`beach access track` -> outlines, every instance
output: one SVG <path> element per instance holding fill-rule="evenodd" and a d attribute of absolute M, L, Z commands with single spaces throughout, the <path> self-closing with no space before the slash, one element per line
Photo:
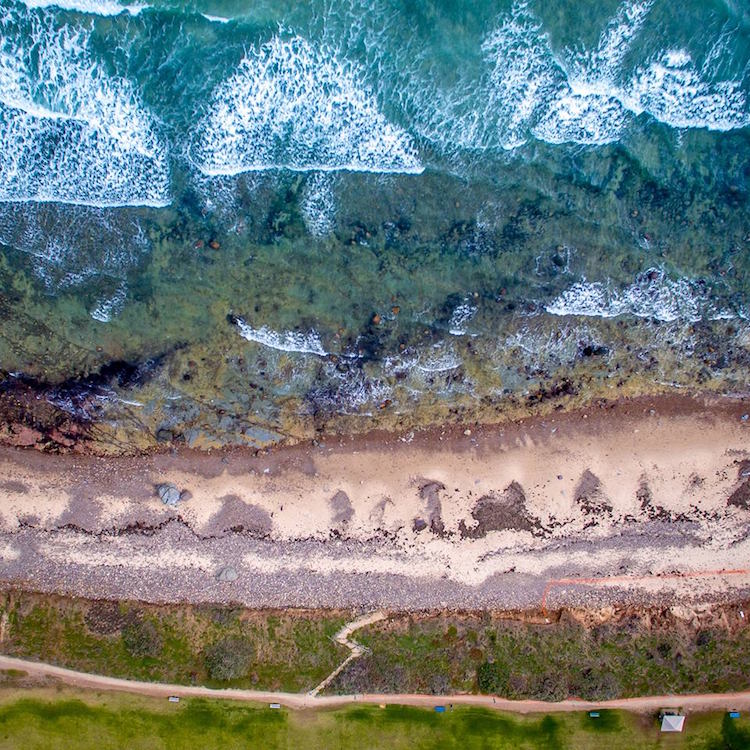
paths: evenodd
<path fill-rule="evenodd" d="M 169 696 L 205 698 L 263 703 L 278 703 L 287 708 L 297 710 L 341 707 L 353 704 L 404 705 L 429 708 L 438 705 L 472 706 L 523 714 L 565 712 L 614 709 L 645 713 L 672 706 L 678 707 L 684 711 L 735 710 L 750 710 L 750 691 L 736 693 L 650 696 L 596 702 L 571 699 L 555 702 L 532 700 L 511 700 L 485 695 L 363 694 L 323 696 L 300 693 L 273 692 L 237 689 L 214 689 L 202 686 L 190 686 L 136 681 L 80 672 L 53 665 L 0 655 L 0 669 L 22 671 L 32 676 L 53 678 L 77 688 L 135 693 L 143 696 L 169 698 Z"/>

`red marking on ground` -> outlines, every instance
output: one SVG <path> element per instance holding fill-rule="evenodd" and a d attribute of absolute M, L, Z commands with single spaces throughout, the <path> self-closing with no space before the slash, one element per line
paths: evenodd
<path fill-rule="evenodd" d="M 733 569 L 729 570 L 719 570 L 673 573 L 634 576 L 630 575 L 584 578 L 570 578 L 552 579 L 547 582 L 542 596 L 541 605 L 542 612 L 546 613 L 547 598 L 552 587 L 559 585 L 598 585 L 621 582 L 634 582 L 640 580 L 664 580 L 739 575 L 750 575 L 750 569 Z"/>

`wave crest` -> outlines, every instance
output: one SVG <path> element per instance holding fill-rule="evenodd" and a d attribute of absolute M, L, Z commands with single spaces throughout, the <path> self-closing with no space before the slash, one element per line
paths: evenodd
<path fill-rule="evenodd" d="M 126 12 L 132 15 L 137 15 L 147 6 L 136 3 L 128 5 L 122 5 L 115 0 L 19 0 L 30 9 L 47 8 L 51 7 L 63 10 L 70 10 L 78 12 L 103 16 L 114 16 Z"/>
<path fill-rule="evenodd" d="M 716 309 L 715 304 L 709 297 L 705 284 L 701 281 L 682 278 L 672 281 L 662 270 L 651 268 L 639 275 L 634 283 L 622 289 L 615 288 L 611 282 L 588 282 L 584 280 L 573 285 L 544 308 L 548 313 L 561 316 L 580 316 L 609 318 L 628 315 L 668 322 L 679 320 L 691 322 L 697 322 L 704 318 L 714 319 L 735 317 L 730 311 Z"/>
<path fill-rule="evenodd" d="M 317 332 L 312 330 L 305 333 L 297 331 L 289 331 L 277 332 L 265 326 L 256 329 L 240 318 L 234 318 L 234 322 L 241 336 L 247 340 L 280 351 L 309 354 L 326 357 L 327 353 L 323 347 L 321 340 Z"/>
<path fill-rule="evenodd" d="M 107 74 L 92 56 L 88 47 L 91 31 L 86 26 L 56 25 L 53 16 L 45 13 L 25 17 L 23 25 L 9 12 L 0 21 L 0 201 L 60 202 L 101 207 L 128 205 L 162 206 L 169 203 L 169 178 L 166 147 L 155 131 L 150 114 L 130 81 Z"/>
<path fill-rule="evenodd" d="M 215 89 L 208 112 L 202 120 L 194 142 L 193 155 L 200 170 L 207 175 L 235 174 L 246 171 L 280 168 L 327 171 L 338 170 L 377 172 L 420 173 L 423 169 L 411 138 L 405 131 L 389 122 L 379 110 L 373 95 L 362 82 L 359 73 L 351 64 L 340 62 L 330 48 L 317 49 L 300 37 L 274 39 L 246 55 L 233 75 Z"/>

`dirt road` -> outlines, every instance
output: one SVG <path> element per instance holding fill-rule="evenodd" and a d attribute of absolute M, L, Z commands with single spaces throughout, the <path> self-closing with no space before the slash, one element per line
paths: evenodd
<path fill-rule="evenodd" d="M 477 695 L 448 695 L 440 696 L 409 694 L 366 694 L 314 697 L 307 693 L 303 694 L 232 689 L 213 689 L 205 687 L 142 682 L 84 673 L 50 665 L 0 655 L 0 669 L 22 670 L 30 675 L 42 677 L 55 677 L 66 684 L 81 688 L 127 692 L 154 697 L 166 697 L 170 696 L 215 698 L 243 701 L 278 703 L 292 709 L 305 709 L 328 708 L 356 703 L 377 704 L 394 704 L 427 707 L 438 705 L 468 705 L 524 714 L 535 713 L 564 712 L 603 709 L 620 709 L 641 713 L 653 712 L 666 707 L 680 708 L 687 712 L 734 709 L 739 710 L 750 710 L 750 691 L 738 693 L 670 696 L 651 696 L 598 702 L 570 700 L 554 703 L 530 700 L 516 701 Z"/>

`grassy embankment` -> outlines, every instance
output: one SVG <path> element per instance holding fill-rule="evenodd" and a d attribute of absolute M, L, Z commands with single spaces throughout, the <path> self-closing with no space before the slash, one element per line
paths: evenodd
<path fill-rule="evenodd" d="M 99 602 L 23 593 L 12 593 L 0 598 L 0 617 L 7 618 L 0 650 L 5 654 L 30 658 L 93 673 L 140 680 L 225 687 L 257 688 L 298 692 L 309 690 L 331 672 L 349 652 L 332 640 L 332 636 L 349 618 L 348 613 L 325 613 L 298 611 L 273 612 L 253 612 L 235 608 L 190 605 L 158 606 L 129 603 Z"/>
<path fill-rule="evenodd" d="M 400 616 L 358 631 L 355 637 L 372 651 L 351 664 L 330 687 L 329 692 L 419 692 L 423 693 L 484 692 L 515 698 L 558 700 L 571 696 L 594 700 L 641 695 L 736 691 L 750 688 L 750 629 L 732 606 L 701 614 L 701 623 L 690 624 L 665 611 L 627 612 L 611 616 L 603 622 L 582 624 L 568 612 L 550 625 L 493 615 Z M 318 684 L 349 653 L 330 638 L 353 615 L 348 612 L 329 613 L 308 611 L 260 612 L 209 606 L 158 606 L 129 603 L 95 602 L 17 592 L 0 597 L 0 617 L 5 622 L 0 652 L 50 662 L 75 669 L 140 680 L 304 692 Z"/>
<path fill-rule="evenodd" d="M 661 737 L 656 716 L 639 716 L 618 712 L 603 712 L 599 719 L 590 719 L 586 713 L 554 714 L 543 716 L 513 716 L 483 709 L 457 708 L 440 715 L 430 710 L 397 706 L 379 707 L 352 707 L 334 710 L 298 712 L 270 709 L 266 706 L 185 698 L 179 704 L 128 695 L 60 690 L 0 691 L 0 749 L 48 750 L 73 747 L 77 750 L 145 749 L 256 748 L 262 750 L 322 748 L 329 750 L 421 749 L 502 750 L 594 750 L 606 745 L 609 750 L 635 750 L 658 747 L 698 750 L 746 750 L 750 745 L 750 719 L 730 720 L 723 714 L 689 715 L 684 735 Z"/>
<path fill-rule="evenodd" d="M 598 624 L 583 625 L 569 613 L 564 613 L 557 623 L 525 622 L 479 615 L 407 617 L 373 625 L 358 632 L 357 639 L 372 650 L 338 677 L 331 689 L 338 693 L 372 692 L 485 692 L 515 699 L 532 698 L 557 701 L 572 696 L 595 700 L 645 695 L 737 691 L 750 689 L 750 628 L 739 615 L 739 607 L 726 606 L 704 614 L 701 624 L 690 624 L 666 611 L 624 612 Z"/>

